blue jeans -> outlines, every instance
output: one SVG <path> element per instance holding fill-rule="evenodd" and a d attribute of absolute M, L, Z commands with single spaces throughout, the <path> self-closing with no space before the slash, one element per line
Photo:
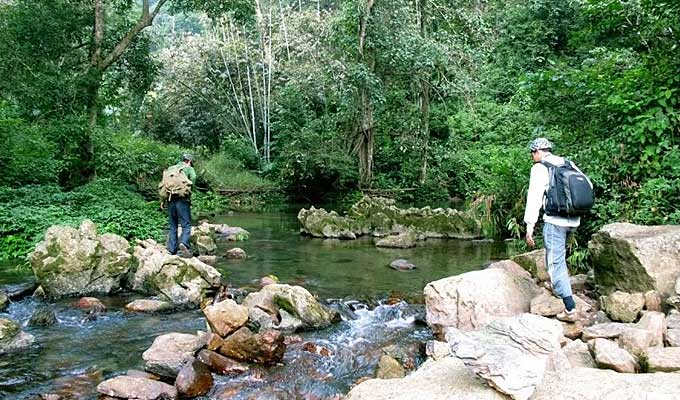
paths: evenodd
<path fill-rule="evenodd" d="M 176 199 L 171 201 L 168 206 L 169 222 L 170 227 L 169 232 L 168 250 L 172 255 L 177 254 L 179 243 L 183 243 L 189 250 L 190 248 L 189 242 L 191 231 L 191 207 L 189 199 Z M 182 233 L 178 244 L 178 225 L 182 225 Z"/>
<path fill-rule="evenodd" d="M 546 253 L 546 265 L 547 271 L 550 277 L 553 289 L 558 296 L 563 299 L 573 296 L 566 261 L 566 242 L 567 236 L 573 228 L 559 226 L 549 223 L 544 223 L 543 232 L 543 236 Z"/>

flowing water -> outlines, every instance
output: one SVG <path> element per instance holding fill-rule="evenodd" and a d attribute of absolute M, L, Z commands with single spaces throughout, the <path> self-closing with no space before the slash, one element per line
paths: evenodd
<path fill-rule="evenodd" d="M 427 240 L 411 250 L 376 249 L 372 237 L 352 241 L 322 240 L 301 236 L 295 215 L 285 213 L 243 214 L 213 217 L 211 222 L 243 227 L 252 233 L 248 242 L 219 242 L 219 255 L 231 247 L 242 247 L 250 255 L 247 260 L 223 260 L 216 266 L 233 287 L 251 287 L 264 275 L 275 275 L 284 283 L 303 286 L 342 315 L 342 321 L 327 330 L 299 333 L 288 347 L 282 364 L 268 369 L 254 368 L 239 377 L 225 377 L 214 375 L 216 383 L 208 397 L 230 399 L 325 399 L 343 395 L 360 378 L 374 375 L 378 360 L 385 350 L 412 368 L 422 361 L 422 343 L 432 337 L 423 322 L 422 290 L 428 282 L 480 268 L 488 261 L 505 258 L 505 248 L 502 243 L 481 243 L 451 240 Z M 140 295 L 126 294 L 101 298 L 109 311 L 93 320 L 86 319 L 83 312 L 72 307 L 73 298 L 45 304 L 30 298 L 11 304 L 7 313 L 0 313 L 0 317 L 8 317 L 22 324 L 24 330 L 37 338 L 32 348 L 18 353 L 0 356 L 0 399 L 33 399 L 43 393 L 60 393 L 68 398 L 95 399 L 95 385 L 103 379 L 124 373 L 128 369 L 143 369 L 142 354 L 159 334 L 173 332 L 194 333 L 207 327 L 200 310 L 187 310 L 166 314 L 143 315 L 122 312 L 123 305 Z M 50 327 L 28 327 L 27 322 L 36 307 L 53 307 L 59 323 Z M 18 284 L 31 279 L 30 273 L 0 266 L 0 286 Z M 411 271 L 395 271 L 386 266 L 396 258 L 406 258 L 418 268 Z"/>

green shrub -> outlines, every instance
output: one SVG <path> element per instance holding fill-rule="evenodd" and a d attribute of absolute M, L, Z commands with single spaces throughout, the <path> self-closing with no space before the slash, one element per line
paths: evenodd
<path fill-rule="evenodd" d="M 134 184 L 143 191 L 152 193 L 156 191 L 156 186 L 161 179 L 163 170 L 179 161 L 181 156 L 186 151 L 175 145 L 169 145 L 127 132 L 116 132 L 109 130 L 98 130 L 94 136 L 95 148 L 95 166 L 98 176 L 124 183 Z"/>
<path fill-rule="evenodd" d="M 59 175 L 64 162 L 55 158 L 57 151 L 57 145 L 45 137 L 39 126 L 31 125 L 19 119 L 0 119 L 0 142 L 4 144 L 0 161 L 0 168 L 3 172 L 0 176 L 0 185 L 15 187 L 30 184 L 58 183 Z"/>
<path fill-rule="evenodd" d="M 133 192 L 125 185 L 108 179 L 100 179 L 67 193 L 55 185 L 31 185 L 16 189 L 4 187 L 0 190 L 0 259 L 23 257 L 33 250 L 36 243 L 42 239 L 45 232 L 51 225 L 61 225 L 78 226 L 83 219 L 90 219 L 97 225 L 99 233 L 114 233 L 129 239 L 142 239 L 151 238 L 162 241 L 163 231 L 167 223 L 165 215 L 159 210 L 157 202 L 147 202 L 140 195 Z"/>
<path fill-rule="evenodd" d="M 230 188 L 231 189 L 257 189 L 275 186 L 268 180 L 262 178 L 255 173 L 245 169 L 244 163 L 236 159 L 228 152 L 225 151 L 215 154 L 206 161 L 197 166 L 198 170 L 212 189 Z"/>

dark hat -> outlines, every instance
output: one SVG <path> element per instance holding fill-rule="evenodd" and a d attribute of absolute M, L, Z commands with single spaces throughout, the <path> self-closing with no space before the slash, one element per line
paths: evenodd
<path fill-rule="evenodd" d="M 193 159 L 192 155 L 188 153 L 184 153 L 182 156 L 182 161 L 193 161 Z"/>

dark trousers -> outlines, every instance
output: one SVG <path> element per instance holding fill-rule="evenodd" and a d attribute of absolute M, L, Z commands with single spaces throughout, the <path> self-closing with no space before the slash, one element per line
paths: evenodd
<path fill-rule="evenodd" d="M 190 248 L 189 242 L 191 231 L 191 208 L 190 201 L 186 199 L 177 199 L 170 201 L 168 206 L 169 222 L 169 233 L 168 250 L 172 255 L 177 254 L 179 243 L 183 243 L 189 250 Z M 178 244 L 178 225 L 181 225 L 182 229 L 182 233 Z"/>

